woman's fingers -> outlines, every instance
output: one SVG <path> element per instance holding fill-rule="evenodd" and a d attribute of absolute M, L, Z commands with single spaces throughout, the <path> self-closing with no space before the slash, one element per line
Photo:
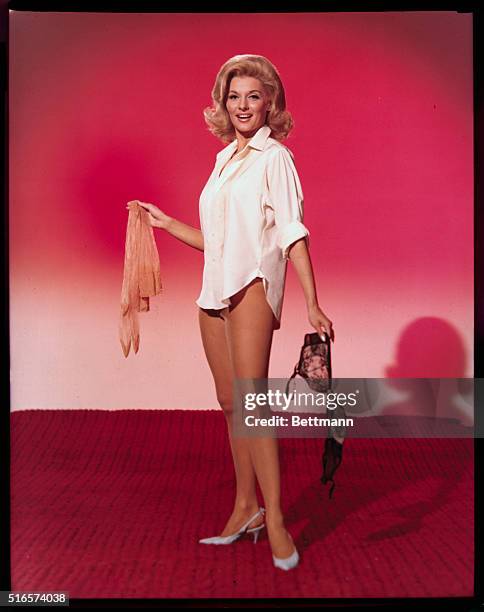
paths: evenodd
<path fill-rule="evenodd" d="M 322 330 L 320 334 L 321 336 L 323 331 L 325 331 L 329 338 L 334 341 L 334 329 L 333 331 L 332 322 L 328 319 L 326 319 L 322 321 Z"/>
<path fill-rule="evenodd" d="M 151 213 L 151 209 L 152 205 L 151 204 L 142 202 L 138 200 L 135 200 L 128 202 L 128 204 L 126 205 L 126 209 L 129 210 L 133 207 L 130 206 L 130 204 L 135 203 L 136 203 L 144 209 Z"/>

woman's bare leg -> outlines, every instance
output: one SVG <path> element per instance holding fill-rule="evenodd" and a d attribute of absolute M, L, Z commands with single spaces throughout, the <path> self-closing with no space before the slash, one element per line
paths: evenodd
<path fill-rule="evenodd" d="M 226 317 L 226 326 L 228 346 L 234 374 L 238 378 L 267 378 L 274 326 L 273 313 L 266 299 L 261 278 L 257 278 L 243 290 L 231 298 L 231 305 Z M 273 554 L 281 559 L 290 556 L 294 549 L 294 545 L 285 527 L 280 501 L 280 470 L 277 437 L 265 436 L 250 436 L 249 445 L 253 465 L 264 497 L 268 534 Z"/>
<path fill-rule="evenodd" d="M 220 535 L 225 536 L 234 533 L 252 516 L 256 513 L 259 507 L 256 492 L 256 481 L 254 469 L 252 463 L 247 439 L 232 436 L 232 419 L 233 371 L 230 361 L 227 344 L 224 319 L 199 308 L 199 322 L 203 344 L 208 363 L 213 376 L 216 390 L 217 399 L 225 415 L 236 477 L 236 497 L 233 511 Z M 264 522 L 264 518 L 260 516 L 249 525 L 253 527 L 259 525 Z"/>

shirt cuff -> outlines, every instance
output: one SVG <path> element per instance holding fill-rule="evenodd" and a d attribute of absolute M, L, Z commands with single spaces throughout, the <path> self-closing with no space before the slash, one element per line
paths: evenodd
<path fill-rule="evenodd" d="M 288 259 L 289 248 L 293 243 L 301 238 L 309 236 L 309 232 L 305 225 L 299 221 L 295 220 L 287 224 L 279 231 L 278 242 L 283 254 L 283 259 Z M 307 242 L 309 245 L 309 241 L 307 237 Z"/>

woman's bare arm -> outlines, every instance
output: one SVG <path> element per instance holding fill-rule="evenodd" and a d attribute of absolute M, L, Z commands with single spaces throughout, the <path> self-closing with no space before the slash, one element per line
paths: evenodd
<path fill-rule="evenodd" d="M 201 251 L 204 251 L 204 240 L 201 230 L 186 224 L 171 217 L 165 213 L 153 204 L 143 202 L 136 200 L 139 205 L 149 212 L 149 219 L 152 227 L 158 228 L 164 230 L 186 244 Z M 127 207 L 129 210 L 129 202 Z"/>
<path fill-rule="evenodd" d="M 310 323 L 320 335 L 324 330 L 334 342 L 334 331 L 332 326 L 332 322 L 321 309 L 318 302 L 313 271 L 307 244 L 305 239 L 299 239 L 290 247 L 288 257 L 291 261 L 295 269 L 302 287 L 307 305 L 308 319 Z"/>
<path fill-rule="evenodd" d="M 164 225 L 163 229 L 176 238 L 184 243 L 197 249 L 203 252 L 204 250 L 204 239 L 201 230 L 186 224 L 173 218 L 168 218 Z"/>

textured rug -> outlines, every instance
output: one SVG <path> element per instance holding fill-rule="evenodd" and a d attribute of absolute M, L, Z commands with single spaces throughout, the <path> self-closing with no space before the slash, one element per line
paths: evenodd
<path fill-rule="evenodd" d="M 474 520 L 473 439 L 347 439 L 333 497 L 328 500 L 328 487 L 320 484 L 322 439 L 280 439 L 282 498 L 286 524 L 302 557 L 299 566 L 288 573 L 274 567 L 265 530 L 256 545 L 246 537 L 229 546 L 202 546 L 197 539 L 219 533 L 231 512 L 234 496 L 234 473 L 225 420 L 221 411 L 163 411 L 30 410 L 11 413 L 11 500 L 12 590 L 35 591 L 68 590 L 70 598 L 122 598 L 425 597 L 471 596 L 473 591 Z"/>

